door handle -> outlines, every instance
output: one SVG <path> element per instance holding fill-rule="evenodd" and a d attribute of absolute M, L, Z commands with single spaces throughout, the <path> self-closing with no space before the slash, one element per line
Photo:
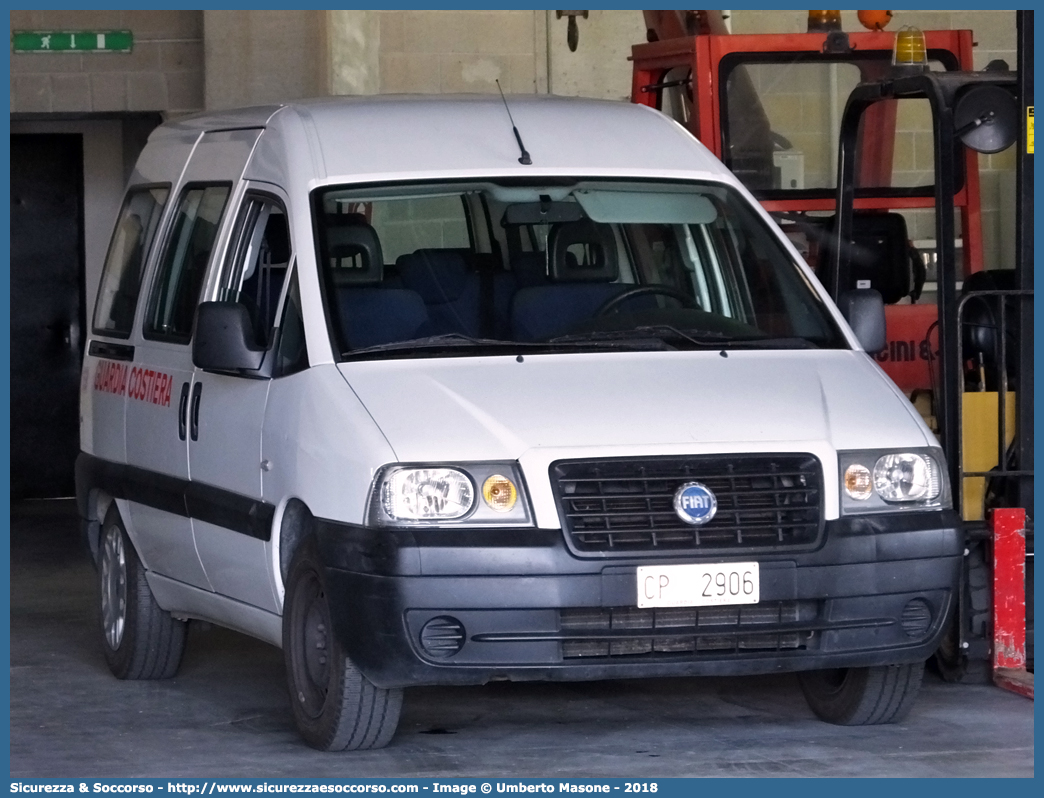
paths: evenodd
<path fill-rule="evenodd" d="M 202 383 L 196 382 L 192 389 L 191 412 L 190 434 L 193 441 L 198 440 L 199 424 L 199 413 Z"/>
<path fill-rule="evenodd" d="M 189 383 L 185 382 L 182 387 L 180 395 L 178 414 L 179 438 L 183 442 L 186 438 L 187 413 L 189 394 Z"/>

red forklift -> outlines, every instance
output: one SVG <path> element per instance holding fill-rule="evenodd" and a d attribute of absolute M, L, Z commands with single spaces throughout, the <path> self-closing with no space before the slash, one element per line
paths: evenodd
<path fill-rule="evenodd" d="M 937 432 L 948 456 L 951 484 L 966 527 L 966 563 L 953 628 L 935 658 L 943 677 L 955 681 L 994 679 L 1019 692 L 1032 695 L 1032 586 L 1033 573 L 1032 424 L 1032 12 L 1018 12 L 1019 64 L 1014 72 L 1001 62 L 974 73 L 972 31 L 885 31 L 890 12 L 859 12 L 867 31 L 844 32 L 837 11 L 810 11 L 807 34 L 729 34 L 720 11 L 644 11 L 649 42 L 633 46 L 632 101 L 657 108 L 684 125 L 725 163 L 778 221 L 835 298 L 847 290 L 877 291 L 885 308 L 888 345 L 874 357 Z M 1015 269 L 984 263 L 979 182 L 979 152 L 999 152 L 1018 145 Z"/>

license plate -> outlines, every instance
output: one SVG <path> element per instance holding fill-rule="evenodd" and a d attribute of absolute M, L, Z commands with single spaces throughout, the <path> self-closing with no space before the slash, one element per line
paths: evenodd
<path fill-rule="evenodd" d="M 759 564 L 755 562 L 721 564 L 696 564 L 641 566 L 637 567 L 637 604 L 638 608 L 708 606 L 746 604 L 759 603 Z"/>

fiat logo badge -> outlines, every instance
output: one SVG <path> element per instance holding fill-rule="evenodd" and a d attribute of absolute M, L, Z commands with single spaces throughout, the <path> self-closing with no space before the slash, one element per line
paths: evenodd
<path fill-rule="evenodd" d="M 689 482 L 680 486 L 674 495 L 674 508 L 677 515 L 683 522 L 697 526 L 701 526 L 707 523 L 715 516 L 717 509 L 717 501 L 714 493 L 701 483 L 697 482 Z"/>

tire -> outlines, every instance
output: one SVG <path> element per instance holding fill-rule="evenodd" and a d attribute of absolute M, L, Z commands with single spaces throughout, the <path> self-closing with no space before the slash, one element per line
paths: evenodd
<path fill-rule="evenodd" d="M 100 534 L 98 572 L 99 576 L 100 628 L 105 658 L 112 673 L 121 680 L 150 680 L 171 678 L 176 674 L 183 655 L 186 633 L 186 623 L 175 619 L 158 606 L 146 579 L 145 570 L 131 543 L 114 503 L 106 515 Z"/>
<path fill-rule="evenodd" d="M 992 641 L 992 570 L 984 542 L 971 546 L 963 564 L 964 570 L 961 582 L 964 607 L 965 636 Z M 956 612 L 935 654 L 935 665 L 944 680 L 951 683 L 974 684 L 992 684 L 992 659 L 970 659 L 964 651 L 959 649 L 961 613 Z"/>
<path fill-rule="evenodd" d="M 803 672 L 798 674 L 801 687 L 810 708 L 821 720 L 838 725 L 851 726 L 873 725 L 899 722 L 909 713 L 922 682 L 924 666 L 922 662 L 910 665 L 880 666 Z"/>
<path fill-rule="evenodd" d="M 283 647 L 292 712 L 299 733 L 312 748 L 327 751 L 375 749 L 385 747 L 394 736 L 400 713 L 403 694 L 402 689 L 381 689 L 372 684 L 347 657 L 332 630 L 323 569 L 318 557 L 314 538 L 310 538 L 299 547 L 291 562 L 283 612 Z"/>

